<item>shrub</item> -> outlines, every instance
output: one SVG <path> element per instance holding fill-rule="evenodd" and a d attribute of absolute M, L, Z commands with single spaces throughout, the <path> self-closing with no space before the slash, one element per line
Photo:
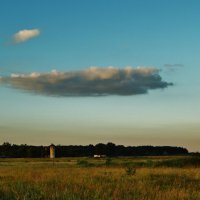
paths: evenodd
<path fill-rule="evenodd" d="M 77 165 L 83 167 L 87 167 L 94 166 L 94 164 L 90 163 L 86 160 L 77 160 Z"/>
<path fill-rule="evenodd" d="M 128 165 L 125 169 L 126 175 L 132 176 L 136 174 L 136 168 L 132 167 L 134 166 Z"/>
<path fill-rule="evenodd" d="M 84 160 L 77 160 L 77 165 L 82 166 L 88 166 L 89 162 L 88 164 L 88 161 Z"/>
<path fill-rule="evenodd" d="M 200 157 L 194 156 L 190 156 L 192 157 L 180 158 L 169 160 L 163 160 L 159 162 L 156 163 L 156 166 L 159 167 L 190 167 L 188 166 L 193 167 L 199 167 L 200 165 Z"/>
<path fill-rule="evenodd" d="M 112 163 L 112 159 L 111 158 L 107 158 L 105 161 L 105 165 L 108 166 L 110 166 Z"/>

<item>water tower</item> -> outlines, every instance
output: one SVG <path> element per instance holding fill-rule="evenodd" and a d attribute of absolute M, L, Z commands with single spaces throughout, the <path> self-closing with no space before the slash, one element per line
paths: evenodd
<path fill-rule="evenodd" d="M 52 144 L 50 146 L 50 156 L 51 160 L 53 158 L 55 158 L 55 146 L 56 145 Z"/>

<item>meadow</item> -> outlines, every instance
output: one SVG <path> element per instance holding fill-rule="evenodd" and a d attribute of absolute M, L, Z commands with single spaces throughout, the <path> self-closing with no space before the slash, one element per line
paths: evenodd
<path fill-rule="evenodd" d="M 4 158 L 0 158 L 0 200 L 49 200 L 53 199 L 62 200 L 93 200 L 97 199 L 114 200 L 186 200 L 196 200 L 200 199 L 200 157 L 188 156 L 165 156 L 161 157 L 135 157 L 113 158 L 57 158 L 53 160 L 46 158 L 37 159 L 29 158 L 20 159 Z"/>

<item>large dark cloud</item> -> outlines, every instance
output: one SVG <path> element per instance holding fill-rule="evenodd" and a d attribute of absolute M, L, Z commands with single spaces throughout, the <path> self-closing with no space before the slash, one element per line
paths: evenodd
<path fill-rule="evenodd" d="M 148 90 L 153 89 L 165 88 L 173 84 L 162 80 L 161 76 L 159 75 L 159 71 L 155 68 L 138 68 L 128 67 L 121 69 L 116 68 L 112 67 L 103 68 L 97 67 L 92 67 L 85 70 L 80 71 L 68 72 L 61 72 L 53 71 L 49 73 L 45 73 L 41 74 L 36 72 L 27 75 L 21 74 L 13 74 L 9 77 L 1 77 L 0 81 L 2 84 L 6 84 L 12 87 L 30 92 L 44 95 L 59 96 L 90 96 L 113 95 L 130 95 L 143 94 L 148 92 Z"/>

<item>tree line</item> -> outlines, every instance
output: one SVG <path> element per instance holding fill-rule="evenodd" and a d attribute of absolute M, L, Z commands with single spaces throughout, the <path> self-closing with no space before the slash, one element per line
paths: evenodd
<path fill-rule="evenodd" d="M 110 157 L 121 156 L 150 156 L 173 155 L 183 155 L 188 154 L 188 150 L 182 147 L 162 146 L 129 146 L 117 145 L 110 142 L 106 144 L 100 143 L 95 145 L 89 144 L 91 145 L 67 145 L 69 146 L 59 145 L 55 146 L 56 157 L 83 157 L 87 156 L 88 157 L 96 155 L 105 155 Z M 25 157 L 38 158 L 45 157 L 49 157 L 49 146 L 35 146 L 24 144 L 19 145 L 7 143 L 0 145 L 0 158 L 7 157 L 20 158 Z"/>

